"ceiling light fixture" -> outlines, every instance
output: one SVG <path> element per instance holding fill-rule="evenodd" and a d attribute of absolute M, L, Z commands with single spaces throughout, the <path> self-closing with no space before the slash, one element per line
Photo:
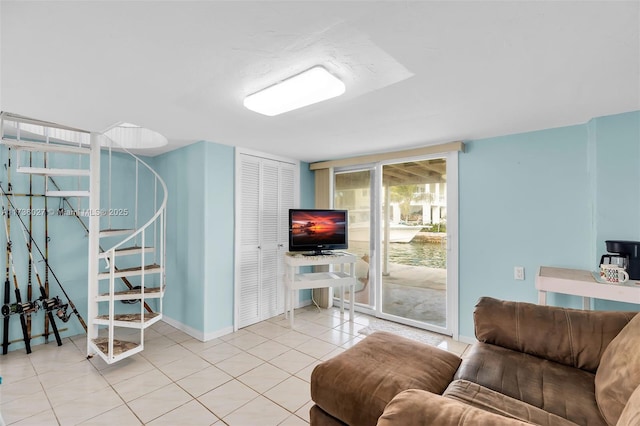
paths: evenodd
<path fill-rule="evenodd" d="M 244 100 L 244 106 L 252 111 L 269 116 L 274 116 L 342 95 L 345 91 L 345 84 L 321 66 L 316 66 L 308 70 L 284 80 L 248 96 Z"/>

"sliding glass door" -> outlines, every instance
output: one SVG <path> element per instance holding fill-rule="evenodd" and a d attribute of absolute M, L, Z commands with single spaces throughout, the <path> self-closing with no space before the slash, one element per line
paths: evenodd
<path fill-rule="evenodd" d="M 349 209 L 349 251 L 359 256 L 356 272 L 358 281 L 354 297 L 361 309 L 368 309 L 379 317 L 451 335 L 457 333 L 457 152 L 436 157 L 410 159 L 394 162 L 383 162 L 353 170 L 335 170 L 334 175 L 334 208 Z"/>
<path fill-rule="evenodd" d="M 356 273 L 357 281 L 353 297 L 356 303 L 365 307 L 374 308 L 375 289 L 373 283 L 371 269 L 371 252 L 372 246 L 371 231 L 372 217 L 371 204 L 373 169 L 336 172 L 334 182 L 334 208 L 349 210 L 349 226 L 348 230 L 349 242 L 349 252 L 357 255 Z M 352 295 L 348 293 L 344 296 L 351 300 Z"/>
<path fill-rule="evenodd" d="M 391 319 L 444 329 L 447 325 L 447 187 L 447 164 L 444 158 L 424 160 L 382 165 L 381 282 L 381 313 Z"/>

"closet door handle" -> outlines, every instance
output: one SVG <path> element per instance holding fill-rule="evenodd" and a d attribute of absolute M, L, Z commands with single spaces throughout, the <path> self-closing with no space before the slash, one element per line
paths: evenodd
<path fill-rule="evenodd" d="M 261 246 L 257 246 L 258 249 L 261 249 Z"/>
<path fill-rule="evenodd" d="M 284 247 L 284 244 L 278 244 L 279 249 L 280 248 Z"/>

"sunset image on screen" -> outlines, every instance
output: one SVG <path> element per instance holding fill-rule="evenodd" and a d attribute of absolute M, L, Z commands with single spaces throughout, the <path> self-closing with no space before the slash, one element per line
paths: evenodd
<path fill-rule="evenodd" d="M 292 228 L 293 238 L 297 244 L 305 244 L 313 242 L 319 242 L 325 244 L 334 244 L 343 241 L 346 225 L 344 212 L 321 211 L 323 212 L 302 212 L 295 212 L 292 218 Z"/>

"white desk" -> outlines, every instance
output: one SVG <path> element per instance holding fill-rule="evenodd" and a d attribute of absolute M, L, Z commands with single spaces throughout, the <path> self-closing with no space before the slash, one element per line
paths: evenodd
<path fill-rule="evenodd" d="M 349 285 L 351 294 L 350 309 L 350 321 L 353 321 L 354 311 L 354 295 L 356 282 L 355 271 L 355 265 L 358 257 L 350 253 L 338 252 L 329 255 L 307 256 L 293 252 L 286 252 L 285 259 L 286 270 L 284 279 L 285 285 L 285 318 L 289 315 L 291 328 L 293 327 L 294 319 L 294 310 L 297 291 L 301 289 L 309 289 L 340 286 L 341 292 L 341 312 L 344 313 L 344 287 Z M 340 271 L 305 273 L 299 273 L 298 268 L 304 266 L 317 266 L 319 265 L 340 265 Z M 349 264 L 349 271 L 345 271 L 345 264 Z"/>
<path fill-rule="evenodd" d="M 631 280 L 626 283 L 620 284 L 608 284 L 600 283 L 595 279 L 590 271 L 541 266 L 536 279 L 536 287 L 538 290 L 538 303 L 541 305 L 546 305 L 546 298 L 547 292 L 552 292 L 579 296 L 583 296 L 583 309 L 590 309 L 590 298 L 595 298 L 614 301 L 640 304 L 640 285 L 634 284 L 638 281 Z"/>

